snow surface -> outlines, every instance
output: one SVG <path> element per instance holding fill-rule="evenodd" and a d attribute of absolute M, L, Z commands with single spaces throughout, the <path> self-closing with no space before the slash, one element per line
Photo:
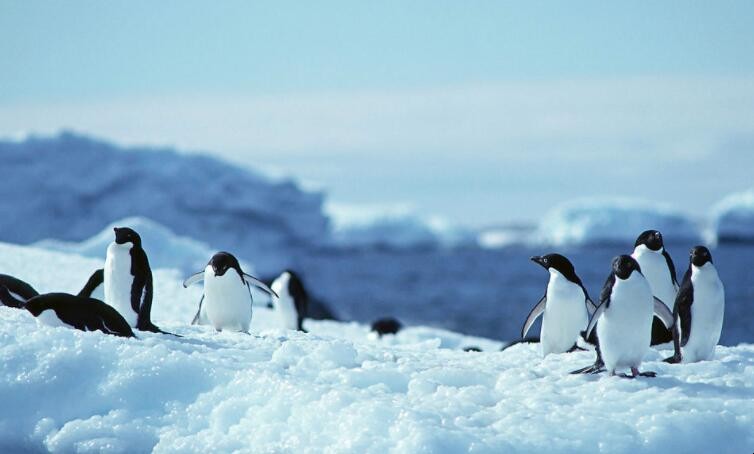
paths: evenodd
<path fill-rule="evenodd" d="M 697 241 L 701 239 L 700 230 L 694 221 L 684 214 L 665 205 L 638 199 L 622 198 L 593 198 L 572 200 L 556 207 L 546 214 L 539 225 L 536 235 L 541 242 L 555 246 L 594 244 L 633 243 L 640 232 L 650 229 L 660 230 L 668 241 L 690 240 Z"/>
<path fill-rule="evenodd" d="M 328 221 L 322 212 L 323 194 L 303 191 L 290 181 L 275 181 L 234 165 L 201 154 L 179 154 L 172 150 L 149 148 L 124 148 L 70 133 L 62 133 L 58 136 L 46 138 L 30 137 L 23 141 L 0 141 L 0 154 L 3 160 L 3 183 L 0 187 L 0 210 L 7 215 L 0 217 L 0 241 L 25 244 L 49 238 L 66 241 L 82 241 L 94 235 L 113 221 L 132 216 L 147 217 L 181 235 L 188 236 L 219 250 L 228 250 L 270 272 L 285 267 L 291 249 L 316 244 L 328 236 Z"/>
<path fill-rule="evenodd" d="M 216 251 L 205 244 L 187 237 L 177 236 L 169 229 L 149 219 L 138 217 L 130 217 L 113 222 L 99 233 L 88 239 L 78 243 L 51 239 L 35 242 L 33 246 L 45 249 L 71 253 L 94 258 L 100 258 L 104 256 L 110 243 L 114 240 L 114 227 L 130 227 L 138 233 L 142 240 L 142 246 L 147 252 L 151 268 L 174 268 L 188 274 L 192 274 L 203 269 Z M 242 265 L 244 269 L 250 268 Z"/>
<path fill-rule="evenodd" d="M 741 241 L 750 242 L 754 242 L 754 188 L 744 192 L 732 194 L 724 198 L 713 207 L 712 214 L 712 222 L 717 241 L 731 241 L 736 242 Z"/>
<path fill-rule="evenodd" d="M 717 347 L 717 360 L 687 365 L 668 365 L 658 361 L 670 352 L 649 351 L 642 369 L 658 371 L 658 378 L 631 380 L 601 376 L 571 376 L 567 372 L 592 362 L 592 354 L 585 352 L 541 357 L 537 345 L 521 344 L 500 353 L 500 343 L 424 327 L 409 328 L 394 336 L 374 337 L 364 325 L 349 323 L 306 321 L 310 334 L 276 329 L 272 312 L 256 308 L 250 334 L 214 332 L 210 327 L 189 326 L 202 286 L 183 290 L 179 270 L 155 270 L 155 296 L 153 318 L 161 327 L 182 334 L 183 338 L 140 332 L 137 340 L 38 325 L 26 311 L 0 306 L 0 452 L 37 451 L 66 452 L 406 452 L 750 452 L 754 442 L 754 346 Z M 28 247 L 0 244 L 0 271 L 27 280 L 40 291 L 77 291 L 102 260 Z M 486 350 L 482 353 L 464 352 L 460 348 L 473 345 Z"/>

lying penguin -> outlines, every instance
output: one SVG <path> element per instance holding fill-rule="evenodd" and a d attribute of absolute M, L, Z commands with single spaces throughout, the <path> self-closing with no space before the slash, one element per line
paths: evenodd
<path fill-rule="evenodd" d="M 205 269 L 187 278 L 183 284 L 185 288 L 204 280 L 204 292 L 192 324 L 210 324 L 218 331 L 228 330 L 248 333 L 251 322 L 253 301 L 249 286 L 252 285 L 276 297 L 279 296 L 264 283 L 257 278 L 243 272 L 237 259 L 231 254 L 227 252 L 217 252 L 210 260 Z"/>
<path fill-rule="evenodd" d="M 0 285 L 0 302 L 7 306 L 24 309 L 31 313 L 42 324 L 55 327 L 64 326 L 84 331 L 100 331 L 106 334 L 124 337 L 135 337 L 127 321 L 113 308 L 99 300 L 87 297 L 62 293 L 51 293 L 32 296 L 29 300 L 24 300 L 15 295 L 4 285 Z"/>

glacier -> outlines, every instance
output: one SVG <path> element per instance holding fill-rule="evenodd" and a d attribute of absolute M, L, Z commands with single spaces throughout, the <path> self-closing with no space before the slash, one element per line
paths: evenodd
<path fill-rule="evenodd" d="M 180 271 L 156 268 L 153 320 L 184 338 L 139 332 L 139 339 L 123 339 L 96 333 L 41 326 L 24 310 L 0 308 L 0 452 L 229 452 L 438 452 L 660 452 L 749 452 L 754 442 L 754 345 L 718 346 L 716 360 L 686 365 L 670 365 L 660 362 L 670 351 L 648 350 L 644 368 L 658 372 L 658 378 L 631 380 L 605 376 L 574 376 L 567 373 L 594 360 L 591 352 L 541 356 L 537 345 L 521 344 L 499 352 L 502 343 L 426 327 L 414 327 L 377 339 L 364 324 L 306 320 L 309 334 L 277 329 L 271 311 L 255 307 L 251 334 L 217 333 L 207 327 L 189 325 L 201 288 L 182 289 Z M 92 269 L 102 266 L 103 259 L 32 247 L 0 243 L 0 270 L 28 281 L 40 291 L 77 291 Z M 483 352 L 463 352 L 466 346 L 479 346 Z"/>
<path fill-rule="evenodd" d="M 269 272 L 286 266 L 290 254 L 298 248 L 314 246 L 329 235 L 328 218 L 322 213 L 323 193 L 302 191 L 291 181 L 277 181 L 203 154 L 180 154 L 173 150 L 144 147 L 125 148 L 69 132 L 63 132 L 53 137 L 27 137 L 23 140 L 0 140 L 0 155 L 3 159 L 4 184 L 0 186 L 0 210 L 7 215 L 0 217 L 0 241 L 25 244 L 48 239 L 78 242 L 88 239 L 113 221 L 133 216 L 149 218 L 179 234 L 203 242 L 218 250 L 229 250 Z"/>

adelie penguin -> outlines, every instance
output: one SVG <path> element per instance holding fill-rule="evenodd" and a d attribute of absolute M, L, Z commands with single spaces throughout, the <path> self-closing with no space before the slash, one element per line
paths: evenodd
<path fill-rule="evenodd" d="M 523 326 L 520 337 L 524 339 L 537 318 L 543 314 L 542 326 L 540 333 L 540 340 L 543 356 L 553 353 L 560 353 L 573 351 L 577 348 L 577 339 L 589 322 L 589 314 L 595 310 L 595 306 L 577 274 L 572 264 L 565 256 L 558 254 L 549 254 L 530 258 L 548 271 L 550 276 L 544 295 L 530 312 Z"/>
<path fill-rule="evenodd" d="M 637 261 L 628 255 L 622 255 L 615 258 L 612 263 L 612 269 L 601 292 L 600 304 L 592 316 L 586 331 L 587 338 L 596 326 L 599 354 L 610 375 L 615 375 L 617 370 L 627 368 L 631 370 L 632 375 L 621 375 L 630 379 L 640 375 L 653 377 L 655 373 L 651 372 L 640 373 L 638 369 L 650 345 L 653 314 L 657 314 L 668 329 L 673 326 L 673 316 L 669 309 L 658 299 L 652 295 L 651 289 Z"/>
<path fill-rule="evenodd" d="M 64 326 L 84 331 L 100 331 L 104 333 L 124 337 L 135 337 L 131 328 L 123 317 L 114 309 L 101 301 L 91 298 L 63 293 L 51 293 L 33 296 L 25 301 L 12 294 L 5 285 L 0 285 L 0 301 L 7 306 L 25 309 L 29 312 L 42 324 L 55 327 Z"/>
<path fill-rule="evenodd" d="M 638 263 L 655 296 L 668 306 L 671 310 L 679 287 L 677 281 L 675 267 L 671 257 L 665 248 L 662 233 L 656 230 L 646 230 L 639 235 L 635 243 L 634 251 L 631 255 Z M 664 326 L 659 318 L 655 317 L 653 321 L 652 332 L 652 346 L 672 341 L 672 333 Z"/>
<path fill-rule="evenodd" d="M 119 228 L 114 228 L 115 240 L 108 246 L 103 276 L 104 280 L 104 286 L 105 302 L 120 313 L 130 326 L 142 331 L 165 333 L 151 322 L 151 310 L 153 298 L 153 283 L 152 274 L 146 253 L 142 247 L 141 239 L 137 232 L 127 227 Z"/>
<path fill-rule="evenodd" d="M 5 286 L 14 300 L 7 300 L 7 306 L 16 307 L 22 306 L 12 306 L 19 301 L 25 302 L 34 297 L 39 295 L 38 291 L 29 284 L 13 276 L 4 274 L 0 274 L 0 286 Z M 87 282 L 77 295 L 80 297 L 91 298 L 93 297 L 100 300 L 105 298 L 95 295 L 100 294 L 103 281 L 103 269 L 98 269 L 89 278 Z"/>
<path fill-rule="evenodd" d="M 724 288 L 713 262 L 709 250 L 703 246 L 696 246 L 690 250 L 690 262 L 681 284 L 675 303 L 674 316 L 676 323 L 681 325 L 673 331 L 674 339 L 674 355 L 665 361 L 673 363 L 709 360 L 713 358 L 715 347 L 719 340 L 723 322 L 725 297 Z"/>
<path fill-rule="evenodd" d="M 309 297 L 301 279 L 296 273 L 291 270 L 285 270 L 281 275 L 274 280 L 271 285 L 271 289 L 277 293 L 278 297 L 273 299 L 273 308 L 277 316 L 280 326 L 285 329 L 304 331 L 303 325 L 303 321 L 306 317 Z"/>
<path fill-rule="evenodd" d="M 210 260 L 205 269 L 191 276 L 184 281 L 183 286 L 187 287 L 197 282 L 204 281 L 204 293 L 192 324 L 211 324 L 218 331 L 228 330 L 248 333 L 252 317 L 252 298 L 249 285 L 253 285 L 277 298 L 277 294 L 259 279 L 243 272 L 237 259 L 232 254 L 225 252 L 218 252 Z"/>

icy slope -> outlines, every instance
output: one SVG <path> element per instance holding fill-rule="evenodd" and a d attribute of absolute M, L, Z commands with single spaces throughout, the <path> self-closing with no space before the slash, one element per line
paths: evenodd
<path fill-rule="evenodd" d="M 700 231 L 693 221 L 683 214 L 663 205 L 636 199 L 607 198 L 573 200 L 556 207 L 546 214 L 539 226 L 536 235 L 541 242 L 553 245 L 607 244 L 629 242 L 633 244 L 639 232 L 650 229 L 661 230 L 667 239 L 678 240 L 699 240 L 701 236 Z"/>
<path fill-rule="evenodd" d="M 180 154 L 169 150 L 147 149 L 123 149 L 110 144 L 67 133 L 51 138 L 30 138 L 22 142 L 0 141 L 0 155 L 3 161 L 3 183 L 0 187 L 0 211 L 9 215 L 0 217 L 0 240 L 18 243 L 28 243 L 50 238 L 66 241 L 82 241 L 97 233 L 108 223 L 130 216 L 143 216 L 162 224 L 176 233 L 202 241 L 215 249 L 229 250 L 267 270 L 275 270 L 285 265 L 287 251 L 294 247 L 316 243 L 327 234 L 327 218 L 321 213 L 322 194 L 301 191 L 293 182 L 275 182 L 246 170 L 207 156 Z"/>
<path fill-rule="evenodd" d="M 716 235 L 718 241 L 744 242 L 754 242 L 754 189 L 739 193 L 729 195 L 715 205 L 712 211 L 712 221 Z"/>
<path fill-rule="evenodd" d="M 184 334 L 184 339 L 141 332 L 138 340 L 40 326 L 24 311 L 0 307 L 0 446 L 0 452 L 35 451 L 70 452 L 228 452 L 444 452 L 749 452 L 754 443 L 754 346 L 718 347 L 716 361 L 679 366 L 657 362 L 666 353 L 650 352 L 644 367 L 659 372 L 656 379 L 627 380 L 602 376 L 570 376 L 568 371 L 592 362 L 589 352 L 539 357 L 536 346 L 520 345 L 499 353 L 497 343 L 419 327 L 380 340 L 371 338 L 363 326 L 330 322 L 308 322 L 309 334 L 274 329 L 269 312 L 256 309 L 251 335 L 213 332 L 205 327 L 188 326 L 200 289 L 183 290 L 178 271 L 157 270 L 154 318 L 162 327 Z M 26 279 L 41 291 L 77 290 L 100 260 L 0 243 L 0 271 Z M 455 349 L 467 345 L 479 345 L 484 353 L 468 353 Z"/>

